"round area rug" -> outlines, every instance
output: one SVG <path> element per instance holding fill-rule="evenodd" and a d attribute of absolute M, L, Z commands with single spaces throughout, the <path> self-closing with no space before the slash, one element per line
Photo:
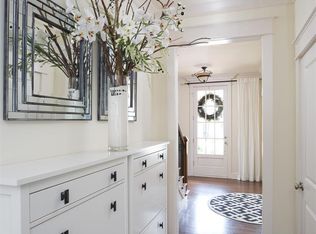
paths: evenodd
<path fill-rule="evenodd" d="M 254 224 L 262 224 L 262 194 L 242 193 L 229 193 L 223 195 L 217 196 L 213 198 L 209 201 L 209 207 L 215 212 L 225 217 L 239 221 Z"/>

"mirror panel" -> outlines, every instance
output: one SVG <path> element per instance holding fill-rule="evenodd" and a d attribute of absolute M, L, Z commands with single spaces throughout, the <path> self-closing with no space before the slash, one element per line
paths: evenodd
<path fill-rule="evenodd" d="M 4 87 L 5 91 L 4 115 L 4 119 L 10 120 L 15 119 L 61 119 L 87 120 L 91 119 L 91 72 L 92 45 L 86 42 L 76 42 L 70 33 L 74 28 L 74 22 L 70 16 L 66 14 L 65 9 L 50 0 L 5 0 L 6 5 L 5 24 L 5 83 Z"/>

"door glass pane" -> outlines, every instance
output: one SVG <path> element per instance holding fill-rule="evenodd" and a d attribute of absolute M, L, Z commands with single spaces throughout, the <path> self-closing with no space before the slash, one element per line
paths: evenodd
<path fill-rule="evenodd" d="M 200 138 L 205 138 L 205 123 L 197 123 L 197 137 Z"/>
<path fill-rule="evenodd" d="M 216 103 L 215 103 L 213 99 L 207 99 L 206 100 L 204 105 L 207 106 L 215 106 Z M 208 93 L 207 98 L 210 97 L 208 96 L 212 94 L 209 94 Z"/>
<path fill-rule="evenodd" d="M 223 102 L 224 99 L 224 90 L 222 89 L 218 89 L 215 91 L 215 95 L 219 97 Z"/>
<path fill-rule="evenodd" d="M 202 110 L 203 109 L 198 109 L 198 116 L 197 114 L 198 118 L 197 116 L 197 122 L 202 123 L 204 123 L 206 121 L 204 117 L 203 119 L 203 115 L 202 118 L 199 114 Z"/>
<path fill-rule="evenodd" d="M 198 139 L 197 142 L 197 154 L 205 154 L 205 139 Z"/>
<path fill-rule="evenodd" d="M 197 91 L 197 100 L 199 103 L 200 99 L 202 99 L 205 95 L 205 90 L 201 90 Z"/>
<path fill-rule="evenodd" d="M 212 138 L 216 137 L 214 135 L 214 123 L 207 122 L 205 125 L 205 138 Z"/>
<path fill-rule="evenodd" d="M 203 108 L 206 115 L 210 115 L 214 114 L 215 110 L 215 108 L 216 107 L 212 106 L 205 105 Z"/>
<path fill-rule="evenodd" d="M 216 120 L 214 121 L 219 122 L 224 122 L 224 107 L 222 106 L 218 106 L 216 109 L 216 113 L 215 117 L 216 115 Z"/>
<path fill-rule="evenodd" d="M 215 153 L 215 148 L 214 139 L 206 139 L 206 154 L 210 155 L 214 155 Z"/>
<path fill-rule="evenodd" d="M 214 137 L 218 139 L 219 138 L 224 138 L 224 124 L 222 123 L 215 123 L 215 135 Z"/>

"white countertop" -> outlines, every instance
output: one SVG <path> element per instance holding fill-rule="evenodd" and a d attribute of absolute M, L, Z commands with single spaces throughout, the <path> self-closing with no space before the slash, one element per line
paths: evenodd
<path fill-rule="evenodd" d="M 168 144 L 168 142 L 144 142 L 142 143 L 136 144 L 129 147 L 128 151 L 117 152 L 101 151 L 93 151 L 83 152 L 59 156 L 36 160 L 29 161 L 21 163 L 4 165 L 0 165 L 0 186 L 19 186 L 55 176 L 78 170 L 103 163 L 122 158 L 148 150 L 157 147 L 162 147 Z"/>

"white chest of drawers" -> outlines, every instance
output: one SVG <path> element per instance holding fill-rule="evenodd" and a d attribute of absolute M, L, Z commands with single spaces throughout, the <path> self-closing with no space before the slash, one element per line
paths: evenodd
<path fill-rule="evenodd" d="M 34 161 L 12 165 L 0 166 L 0 234 L 101 234 L 105 233 L 120 234 L 135 233 L 130 231 L 134 223 L 148 229 L 155 219 L 165 227 L 165 200 L 163 195 L 160 199 L 151 200 L 144 194 L 146 201 L 141 208 L 136 211 L 144 221 L 136 220 L 129 216 L 135 207 L 130 202 L 140 204 L 142 200 L 128 197 L 133 194 L 148 191 L 151 195 L 158 194 L 164 194 L 166 190 L 165 167 L 165 159 L 160 159 L 156 152 L 166 152 L 167 143 L 148 142 L 131 147 L 129 151 L 117 153 L 99 152 L 88 152 Z M 142 168 L 138 164 L 142 158 L 146 158 L 148 164 Z M 144 190 L 138 190 L 143 183 L 148 187 Z M 129 174 L 135 170 L 132 180 Z M 143 232 L 147 233 L 165 233 L 163 232 Z M 147 212 L 152 212 L 152 215 L 147 215 Z M 160 177 L 160 173 L 165 173 Z M 149 179 L 144 182 L 144 178 Z M 151 155 L 155 154 L 156 158 Z"/>

